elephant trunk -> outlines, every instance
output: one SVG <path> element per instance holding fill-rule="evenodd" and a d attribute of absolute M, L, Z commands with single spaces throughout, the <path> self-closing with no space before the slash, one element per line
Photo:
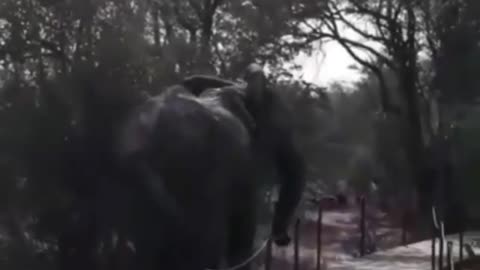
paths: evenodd
<path fill-rule="evenodd" d="M 285 147 L 280 155 L 279 163 L 283 165 L 281 176 L 282 176 L 280 185 L 279 198 L 275 206 L 275 210 L 273 222 L 272 234 L 277 245 L 287 245 L 290 240 L 287 233 L 288 228 L 291 223 L 295 212 L 300 202 L 305 185 L 306 182 L 304 172 L 305 172 L 303 160 L 293 147 Z"/>

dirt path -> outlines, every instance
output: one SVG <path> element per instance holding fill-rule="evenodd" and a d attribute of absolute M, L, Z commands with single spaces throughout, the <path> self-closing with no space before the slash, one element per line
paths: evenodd
<path fill-rule="evenodd" d="M 342 268 L 343 262 L 349 261 L 358 256 L 360 234 L 359 233 L 359 211 L 358 207 L 350 207 L 343 209 L 338 209 L 325 211 L 323 215 L 322 252 L 322 269 L 329 269 L 333 268 L 338 269 L 350 269 L 348 268 Z M 385 250 L 399 245 L 401 237 L 400 229 L 395 227 L 385 214 L 376 209 L 374 210 L 370 209 L 367 210 L 368 229 L 376 239 L 376 246 L 377 250 Z M 317 214 L 314 212 L 309 212 L 304 215 L 300 229 L 300 240 L 299 259 L 302 270 L 306 270 L 315 269 L 316 261 Z M 273 254 L 272 269 L 277 270 L 292 269 L 294 248 L 291 245 L 285 248 L 273 247 Z"/>
<path fill-rule="evenodd" d="M 343 264 L 336 267 L 329 267 L 328 270 L 347 270 L 395 270 L 399 269 L 406 270 L 431 270 L 431 240 L 427 239 L 422 241 L 377 252 L 373 254 L 357 259 L 344 262 Z M 447 235 L 445 240 L 452 243 L 452 259 L 454 263 L 459 260 L 459 243 L 458 234 Z M 480 239 L 480 232 L 466 232 L 464 236 L 464 243 L 471 243 L 472 250 L 475 254 L 479 254 L 480 250 L 474 243 Z M 443 250 L 444 266 L 446 268 L 447 251 L 445 247 Z M 436 254 L 439 254 L 439 244 L 438 240 L 435 247 L 436 249 Z M 479 268 L 473 264 L 471 270 Z M 465 259 L 468 255 L 464 252 Z"/>

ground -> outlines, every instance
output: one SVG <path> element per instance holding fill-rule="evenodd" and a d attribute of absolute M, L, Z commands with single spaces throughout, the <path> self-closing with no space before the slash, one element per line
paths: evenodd
<path fill-rule="evenodd" d="M 400 269 L 405 270 L 411 269 L 421 270 L 430 268 L 431 240 L 417 242 L 413 239 L 409 239 L 412 244 L 402 246 L 400 224 L 397 219 L 369 206 L 367 213 L 370 222 L 369 229 L 376 232 L 376 252 L 361 258 L 358 256 L 359 244 L 359 208 L 354 206 L 341 209 L 328 210 L 324 212 L 323 219 L 322 250 L 322 269 L 349 270 L 361 270 L 365 269 L 384 270 Z M 300 231 L 300 245 L 299 254 L 300 270 L 314 270 L 316 263 L 316 226 L 317 215 L 313 212 L 307 212 L 303 218 Z M 273 247 L 272 270 L 292 269 L 294 249 L 292 244 L 285 248 Z M 447 240 L 453 241 L 454 258 L 458 257 L 458 235 L 447 236 Z M 480 239 L 480 234 L 467 233 L 465 243 Z M 258 259 L 257 264 L 262 265 L 266 254 L 262 254 Z M 476 250 L 475 254 L 480 254 L 480 250 Z"/>

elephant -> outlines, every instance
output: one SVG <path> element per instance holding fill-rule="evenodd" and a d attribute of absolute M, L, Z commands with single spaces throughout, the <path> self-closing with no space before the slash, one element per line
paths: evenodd
<path fill-rule="evenodd" d="M 201 97 L 209 94 L 209 89 L 220 87 L 224 95 L 233 88 L 239 93 L 251 118 L 255 121 L 255 134 L 252 134 L 252 150 L 254 154 L 255 164 L 259 164 L 256 169 L 256 175 L 259 171 L 271 169 L 266 167 L 273 166 L 279 175 L 280 189 L 278 202 L 275 207 L 274 214 L 272 232 L 275 243 L 286 246 L 290 240 L 286 232 L 291 222 L 292 216 L 300 201 L 305 185 L 305 162 L 293 140 L 293 121 L 287 105 L 283 99 L 269 85 L 262 68 L 257 64 L 251 64 L 247 67 L 244 78 L 248 87 L 242 86 L 237 83 L 212 76 L 202 75 L 195 75 L 185 78 L 182 84 L 192 92 Z"/>
<path fill-rule="evenodd" d="M 150 98 L 132 111 L 119 131 L 116 150 L 122 181 L 132 186 L 131 193 L 136 194 L 130 216 L 129 233 L 135 246 L 136 269 L 171 269 L 196 270 L 219 267 L 223 258 L 228 266 L 238 265 L 252 254 L 256 228 L 257 176 L 262 169 L 259 160 L 269 158 L 279 171 L 280 192 L 273 219 L 272 238 L 277 245 L 289 245 L 290 239 L 287 232 L 292 218 L 301 198 L 305 183 L 303 159 L 293 143 L 292 128 L 286 112 L 287 107 L 268 86 L 266 77 L 259 66 L 253 64 L 247 68 L 244 84 L 202 75 L 195 75 L 185 78 L 182 83 L 169 87 L 159 95 Z M 248 263 L 241 269 L 249 269 Z"/>

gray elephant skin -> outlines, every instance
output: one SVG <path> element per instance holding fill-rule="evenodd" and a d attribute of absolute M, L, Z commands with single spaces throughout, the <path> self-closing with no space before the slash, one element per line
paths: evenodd
<path fill-rule="evenodd" d="M 269 88 L 264 74 L 258 66 L 250 65 L 245 76 L 246 84 L 240 84 L 213 77 L 197 75 L 186 78 L 181 84 L 170 87 L 157 96 L 148 99 L 131 113 L 121 131 L 117 151 L 124 171 L 123 180 L 131 184 L 136 195 L 130 215 L 129 233 L 135 246 L 135 269 L 164 269 L 197 270 L 220 267 L 222 257 L 228 266 L 238 265 L 253 253 L 256 223 L 255 212 L 258 196 L 258 177 L 263 165 L 258 167 L 260 157 L 270 159 L 278 171 L 280 187 L 279 198 L 275 208 L 272 230 L 272 237 L 277 245 L 287 245 L 290 241 L 287 233 L 292 217 L 301 197 L 304 184 L 304 164 L 292 141 L 292 130 L 287 110 L 281 99 Z M 241 269 L 250 269 L 247 264 Z"/>

